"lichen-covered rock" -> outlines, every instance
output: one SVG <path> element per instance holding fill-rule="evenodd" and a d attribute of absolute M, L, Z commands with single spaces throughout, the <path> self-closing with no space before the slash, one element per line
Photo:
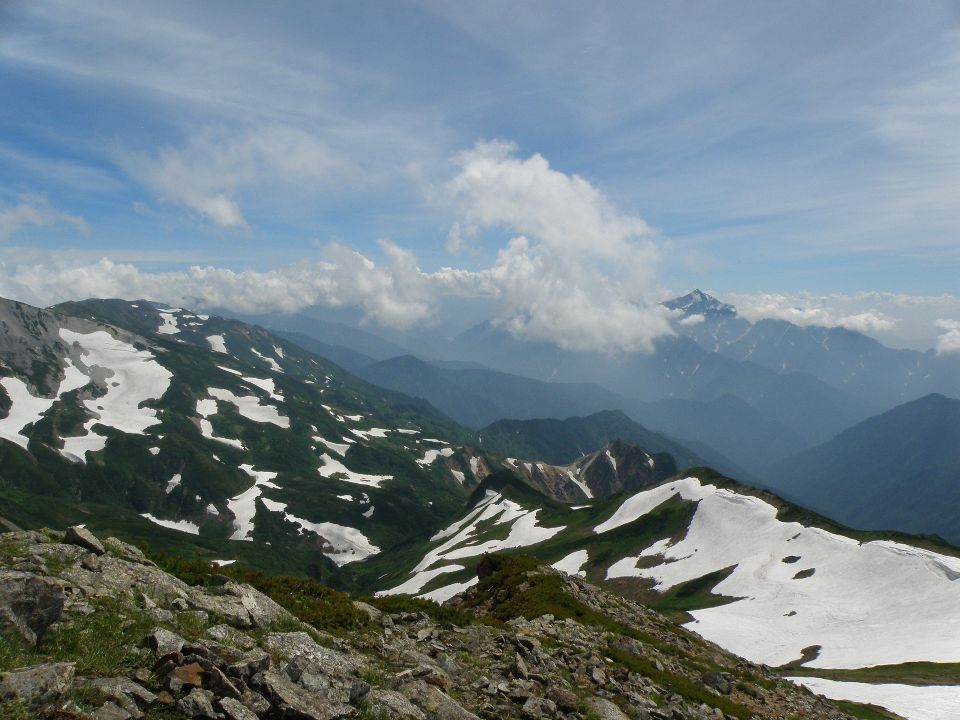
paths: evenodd
<path fill-rule="evenodd" d="M 198 688 L 194 688 L 184 697 L 179 700 L 177 704 L 177 710 L 188 718 L 207 718 L 211 720 L 219 720 L 219 714 L 213 707 L 214 696 L 212 692 Z"/>
<path fill-rule="evenodd" d="M 585 704 L 588 709 L 594 713 L 599 720 L 631 720 L 618 706 L 606 698 L 596 697 L 591 697 L 586 700 Z"/>
<path fill-rule="evenodd" d="M 32 707 L 51 706 L 59 706 L 73 689 L 75 670 L 75 664 L 71 662 L 41 664 L 0 674 L 0 700 L 18 700 Z"/>
<path fill-rule="evenodd" d="M 80 526 L 72 526 L 67 528 L 64 534 L 64 542 L 68 544 L 75 545 L 85 549 L 97 555 L 102 555 L 106 553 L 103 545 L 95 535 L 84 527 Z"/>
<path fill-rule="evenodd" d="M 280 716 L 300 720 L 332 720 L 352 715 L 355 711 L 350 705 L 329 701 L 302 688 L 280 673 L 272 670 L 256 676 L 250 682 L 268 700 Z"/>
<path fill-rule="evenodd" d="M 32 645 L 41 637 L 48 627 L 60 619 L 66 599 L 63 584 L 57 580 L 28 573 L 9 570 L 0 570 L 0 632 L 13 635 Z"/>
<path fill-rule="evenodd" d="M 306 632 L 299 631 L 287 633 L 269 633 L 265 639 L 265 646 L 270 650 L 277 652 L 290 658 L 299 655 L 304 656 L 320 664 L 328 675 L 340 677 L 354 676 L 362 666 L 356 657 L 322 646 L 315 642 Z"/>
<path fill-rule="evenodd" d="M 217 706 L 227 720 L 257 720 L 257 714 L 248 708 L 239 701 L 231 698 L 224 698 L 219 701 Z"/>
<path fill-rule="evenodd" d="M 184 639 L 178 635 L 161 627 L 156 628 L 147 636 L 146 641 L 147 646 L 154 651 L 156 657 L 159 658 L 176 652 L 180 652 L 186 643 Z"/>
<path fill-rule="evenodd" d="M 421 680 L 415 680 L 404 685 L 401 691 L 410 701 L 421 709 L 427 712 L 429 717 L 438 720 L 479 720 L 478 716 L 467 710 L 463 706 L 440 689 Z"/>
<path fill-rule="evenodd" d="M 372 688 L 366 699 L 366 704 L 372 716 L 377 717 L 386 717 L 398 720 L 427 720 L 427 716 L 401 693 L 393 690 L 378 688 Z"/>

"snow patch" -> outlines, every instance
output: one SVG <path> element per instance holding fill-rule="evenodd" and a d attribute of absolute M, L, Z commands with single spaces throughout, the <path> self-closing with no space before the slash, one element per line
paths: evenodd
<path fill-rule="evenodd" d="M 183 520 L 178 521 L 161 519 L 156 517 L 149 513 L 143 513 L 140 516 L 157 525 L 170 529 L 194 535 L 199 535 L 199 528 L 196 524 L 189 521 Z"/>
<path fill-rule="evenodd" d="M 588 551 L 583 549 L 572 552 L 552 565 L 553 568 L 570 575 L 578 575 L 582 577 L 586 576 L 585 571 L 581 570 L 582 566 L 588 561 Z"/>
<path fill-rule="evenodd" d="M 393 475 L 378 475 L 359 473 L 350 470 L 338 460 L 325 453 L 320 457 L 324 464 L 319 469 L 320 476 L 331 478 L 335 475 L 342 475 L 341 480 L 356 484 L 379 488 L 384 481 L 392 479 Z"/>
<path fill-rule="evenodd" d="M 277 476 L 278 472 L 255 470 L 252 465 L 246 464 L 238 468 L 254 479 L 254 484 L 246 491 L 228 501 L 227 505 L 228 509 L 234 516 L 234 525 L 235 531 L 230 539 L 233 540 L 252 541 L 253 523 L 256 512 L 256 500 L 261 496 L 262 488 L 281 489 L 272 482 Z"/>
<path fill-rule="evenodd" d="M 140 407 L 145 401 L 161 398 L 169 386 L 173 374 L 156 361 L 154 355 L 146 350 L 138 350 L 132 345 L 115 338 L 105 331 L 82 334 L 61 327 L 58 334 L 69 345 L 78 345 L 83 353 L 82 362 L 88 369 L 101 368 L 108 371 L 105 394 L 98 398 L 84 400 L 84 406 L 94 417 L 84 422 L 85 435 L 64 438 L 63 454 L 84 460 L 86 452 L 100 450 L 106 445 L 106 437 L 93 432 L 94 425 L 99 424 L 130 434 L 143 434 L 146 429 L 159 423 L 158 410 Z M 71 380 L 75 389 L 82 386 L 78 372 Z"/>
<path fill-rule="evenodd" d="M 787 679 L 799 685 L 805 686 L 813 692 L 830 698 L 880 706 L 885 708 L 908 720 L 960 720 L 960 689 L 956 686 L 916 686 L 900 684 L 878 684 L 836 681 L 812 677 L 788 677 Z"/>
<path fill-rule="evenodd" d="M 216 335 L 210 335 L 205 338 L 210 346 L 212 351 L 224 354 L 228 353 L 225 342 L 225 337 L 221 334 Z"/>
<path fill-rule="evenodd" d="M 599 533 L 618 527 L 650 511 L 676 494 L 698 505 L 685 536 L 674 545 L 665 537 L 636 556 L 625 558 L 609 567 L 607 578 L 636 577 L 652 579 L 658 592 L 731 566 L 735 570 L 715 587 L 714 593 L 740 599 L 722 606 L 692 611 L 687 628 L 751 661 L 777 666 L 799 658 L 804 647 L 822 646 L 817 658 L 807 663 L 808 667 L 851 668 L 918 661 L 957 662 L 960 656 L 953 634 L 944 628 L 960 627 L 960 559 L 890 541 L 861 542 L 823 530 L 780 521 L 775 508 L 764 500 L 686 478 L 638 493 L 624 502 L 609 520 L 594 529 Z M 651 567 L 636 567 L 639 559 L 661 556 L 665 562 Z M 815 569 L 813 576 L 794 578 L 798 571 Z M 786 556 L 800 556 L 798 563 L 783 563 Z"/>

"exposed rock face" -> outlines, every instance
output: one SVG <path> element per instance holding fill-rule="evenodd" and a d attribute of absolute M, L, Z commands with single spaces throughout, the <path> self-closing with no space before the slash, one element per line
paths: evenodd
<path fill-rule="evenodd" d="M 64 542 L 84 548 L 97 555 L 103 555 L 105 552 L 103 545 L 90 531 L 85 528 L 77 526 L 67 527 L 64 536 Z"/>
<path fill-rule="evenodd" d="M 58 707 L 73 689 L 75 669 L 74 663 L 63 662 L 38 665 L 0 674 L 0 700 L 18 700 L 31 707 Z"/>
<path fill-rule="evenodd" d="M 33 558 L 37 573 L 3 571 L 12 583 L 38 583 L 66 595 L 58 633 L 106 612 L 117 613 L 116 632 L 139 627 L 133 643 L 115 650 L 127 659 L 121 663 L 97 654 L 77 663 L 45 663 L 0 673 L 0 700 L 16 700 L 39 711 L 60 708 L 100 720 L 126 720 L 152 716 L 234 720 L 268 719 L 325 720 L 352 717 L 409 720 L 473 720 L 503 718 L 578 720 L 718 720 L 725 717 L 718 704 L 721 698 L 745 718 L 843 720 L 848 716 L 820 699 L 679 629 L 655 613 L 579 580 L 562 576 L 562 593 L 610 621 L 603 627 L 548 616 L 492 622 L 492 611 L 504 598 L 484 595 L 477 586 L 451 604 L 485 622 L 439 623 L 423 612 L 391 613 L 369 606 L 367 625 L 335 636 L 304 625 L 256 589 L 233 583 L 194 588 L 168 575 L 131 548 L 111 539 L 103 543 L 104 555 L 94 556 L 83 546 L 56 542 L 54 534 L 17 533 L 1 536 L 20 558 Z M 520 592 L 540 575 L 560 576 L 549 569 L 524 572 Z M 634 667 L 613 662 L 610 656 L 636 659 Z M 693 697 L 676 692 L 683 687 L 702 689 Z M 95 669 L 106 664 L 112 671 L 98 675 Z M 83 560 L 98 557 L 95 569 Z M 44 653 L 44 639 L 33 652 Z M 609 628 L 629 628 L 624 635 Z"/>
<path fill-rule="evenodd" d="M 43 577 L 28 573 L 9 570 L 0 570 L 0 632 L 17 636 L 33 646 L 49 626 L 59 619 L 63 610 L 66 598 L 62 583 L 54 579 Z"/>

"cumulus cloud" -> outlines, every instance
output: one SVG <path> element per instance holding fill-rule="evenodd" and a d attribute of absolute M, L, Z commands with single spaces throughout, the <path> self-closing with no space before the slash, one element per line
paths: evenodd
<path fill-rule="evenodd" d="M 195 309 L 228 308 L 239 312 L 258 313 L 275 311 L 292 312 L 314 305 L 333 307 L 360 306 L 368 320 L 402 329 L 431 318 L 432 308 L 427 299 L 430 276 L 419 272 L 409 255 L 386 243 L 387 265 L 379 266 L 361 254 L 332 242 L 326 249 L 321 260 L 295 264 L 263 272 L 248 270 L 239 272 L 220 267 L 195 266 L 183 271 L 152 273 L 143 271 L 130 263 L 116 263 L 108 259 L 83 265 L 52 261 L 2 269 L 0 273 L 0 294 L 41 306 L 78 298 L 146 298 Z"/>
<path fill-rule="evenodd" d="M 960 321 L 949 319 L 937 319 L 935 323 L 936 327 L 944 332 L 937 339 L 935 345 L 935 350 L 938 355 L 943 355 L 960 354 Z"/>
<path fill-rule="evenodd" d="M 758 293 L 756 294 L 738 294 L 725 296 L 736 306 L 739 315 L 751 321 L 768 318 L 786 320 L 800 326 L 810 326 L 841 327 L 867 334 L 890 330 L 897 326 L 897 320 L 879 311 L 869 310 L 853 313 L 846 313 L 836 305 L 837 296 L 816 296 L 808 294 L 789 295 L 772 293 Z"/>
<path fill-rule="evenodd" d="M 5 242 L 14 234 L 26 226 L 46 226 L 64 223 L 72 225 L 82 232 L 86 232 L 88 228 L 86 222 L 82 217 L 62 212 L 54 208 L 45 195 L 20 195 L 16 205 L 0 209 L 0 242 Z"/>
<path fill-rule="evenodd" d="M 790 294 L 768 293 L 717 293 L 720 298 L 734 305 L 741 316 L 753 321 L 765 318 L 783 319 L 802 326 L 813 325 L 843 327 L 869 335 L 896 347 L 908 347 L 925 350 L 935 345 L 942 330 L 938 318 L 951 315 L 960 315 L 960 296 L 946 294 L 938 295 L 914 295 L 899 293 L 869 291 L 854 293 L 817 294 L 804 292 Z"/>
<path fill-rule="evenodd" d="M 481 143 L 455 157 L 460 172 L 445 188 L 458 210 L 460 221 L 475 235 L 484 230 L 500 230 L 515 235 L 498 253 L 493 267 L 477 272 L 472 284 L 498 301 L 498 315 L 494 321 L 520 339 L 551 341 L 567 349 L 651 350 L 655 338 L 672 333 L 666 311 L 653 299 L 659 291 L 657 272 L 660 255 L 650 227 L 638 216 L 620 212 L 599 190 L 583 178 L 555 170 L 539 153 L 523 159 L 512 144 L 498 141 Z M 460 223 L 450 230 L 456 247 L 463 243 Z"/>
<path fill-rule="evenodd" d="M 658 249 L 644 220 L 619 211 L 587 180 L 555 170 L 539 155 L 519 159 L 513 146 L 487 142 L 457 156 L 457 174 L 445 189 L 461 220 L 451 230 L 450 244 L 461 249 L 467 236 L 472 244 L 482 242 L 481 232 L 494 228 L 514 235 L 499 249 L 491 266 L 472 270 L 445 267 L 430 273 L 421 270 L 413 253 L 387 240 L 380 241 L 381 263 L 337 241 L 324 246 L 321 259 L 263 272 L 196 266 L 180 272 L 150 273 L 105 259 L 89 265 L 22 265 L 0 275 L 0 293 L 40 304 L 81 297 L 143 297 L 199 309 L 224 307 L 243 312 L 294 311 L 313 305 L 361 308 L 367 321 L 400 329 L 431 320 L 445 297 L 492 298 L 497 309 L 494 322 L 519 338 L 551 342 L 571 350 L 650 351 L 656 338 L 672 333 L 669 312 L 657 302 L 661 292 L 657 283 Z M 237 145 L 199 149 L 189 156 L 167 150 L 152 167 L 154 184 L 172 197 L 226 228 L 244 224 L 238 206 L 220 191 L 239 188 L 275 144 L 258 137 Z M 302 156 L 270 161 L 274 167 L 303 176 L 315 171 Z M 283 132 L 283 142 L 292 152 L 305 138 L 292 139 Z M 206 157 L 213 167 L 195 165 L 199 156 Z"/>
<path fill-rule="evenodd" d="M 152 156 L 126 155 L 118 159 L 129 174 L 144 184 L 162 201 L 187 208 L 218 227 L 240 229 L 248 227 L 238 197 L 245 190 L 272 184 L 284 186 L 314 184 L 328 180 L 334 171 L 343 171 L 345 164 L 322 140 L 307 132 L 287 125 L 273 124 L 236 133 L 208 129 L 192 137 L 181 147 L 167 146 Z"/>

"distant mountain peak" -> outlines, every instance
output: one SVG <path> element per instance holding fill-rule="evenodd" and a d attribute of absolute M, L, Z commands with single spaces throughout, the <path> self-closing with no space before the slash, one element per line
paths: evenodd
<path fill-rule="evenodd" d="M 698 288 L 687 294 L 664 302 L 663 305 L 669 309 L 682 311 L 685 316 L 700 315 L 707 317 L 736 316 L 736 310 L 733 306 L 722 302 Z"/>

